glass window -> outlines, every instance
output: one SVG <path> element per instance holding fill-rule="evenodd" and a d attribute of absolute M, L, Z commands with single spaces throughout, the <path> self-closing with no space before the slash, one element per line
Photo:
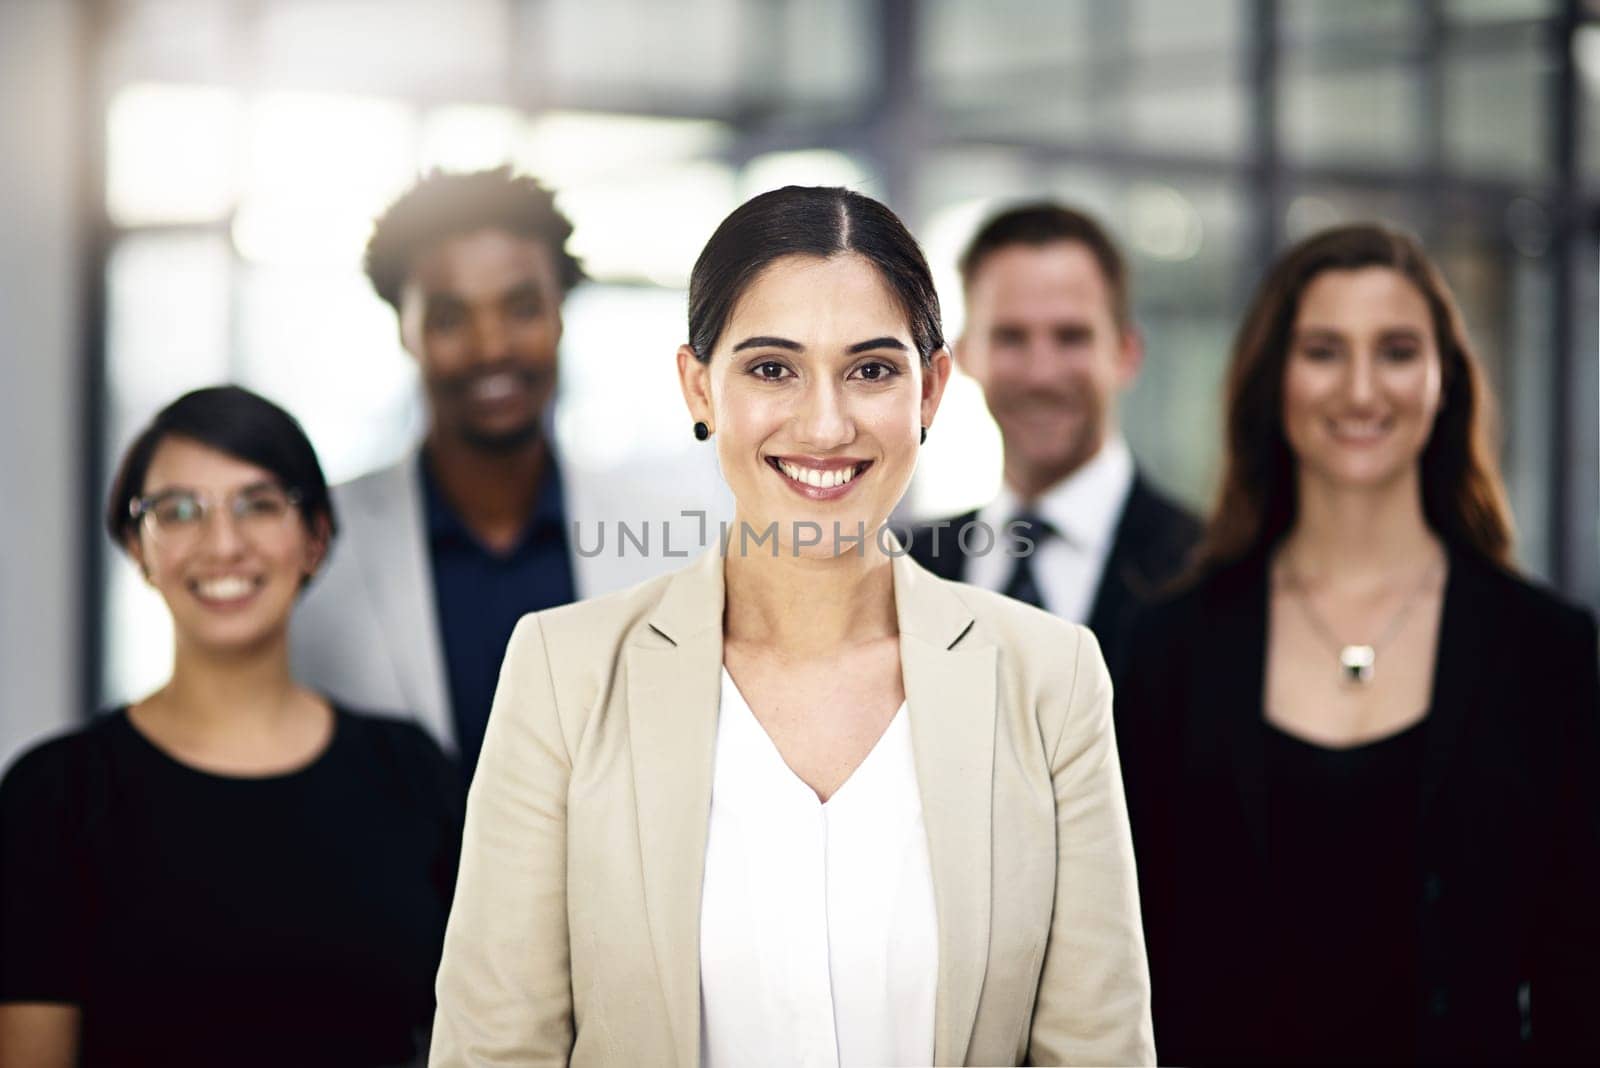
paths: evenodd
<path fill-rule="evenodd" d="M 250 19 L 251 56 L 261 85 L 388 95 L 445 96 L 460 100 L 495 100 L 506 94 L 510 72 L 513 6 L 502 0 L 452 0 L 444 5 L 433 0 L 276 0 L 263 4 L 235 4 L 239 19 Z"/>
<path fill-rule="evenodd" d="M 224 218 L 232 210 L 238 193 L 241 101 L 236 91 L 218 87 L 146 83 L 127 86 L 113 96 L 107 119 L 107 209 L 114 223 L 125 226 L 209 221 Z"/>
<path fill-rule="evenodd" d="M 363 274 L 347 266 L 245 264 L 239 269 L 236 380 L 287 408 L 301 420 L 330 482 L 340 482 L 396 461 L 421 436 L 422 422 L 415 362 L 400 348 L 394 312 L 375 295 Z"/>
<path fill-rule="evenodd" d="M 1495 177 L 1536 178 L 1547 173 L 1551 159 L 1553 65 L 1536 32 L 1501 35 L 1493 47 L 1453 48 L 1445 53 L 1444 70 L 1445 149 L 1448 163 L 1461 172 Z"/>
<path fill-rule="evenodd" d="M 644 5 L 628 0 L 547 0 L 534 7 L 526 24 L 524 72 L 558 99 L 603 102 L 618 100 L 671 102 L 664 110 L 690 114 L 718 109 L 739 96 L 748 69 L 759 70 L 768 57 L 772 11 L 767 5 L 746 5 L 734 0 L 666 0 Z"/>
<path fill-rule="evenodd" d="M 237 74 L 245 36 L 240 33 L 241 13 L 237 0 L 111 0 L 103 6 L 114 18 L 114 32 L 107 35 L 103 57 L 109 85 L 119 86 L 145 81 L 227 85 Z"/>
<path fill-rule="evenodd" d="M 122 239 L 108 263 L 107 405 L 109 417 L 102 494 L 108 493 L 118 462 L 136 433 L 162 407 L 186 391 L 230 379 L 230 252 L 221 235 L 145 234 Z M 130 700 L 158 686 L 170 671 L 172 640 L 167 609 L 130 563 L 99 534 L 98 522 L 90 536 L 107 561 L 105 610 L 101 620 L 105 657 L 100 703 Z"/>
<path fill-rule="evenodd" d="M 687 341 L 687 293 L 680 289 L 590 283 L 572 292 L 563 310 L 564 329 L 561 350 L 561 380 L 557 419 L 573 463 L 589 470 L 614 470 L 643 459 L 660 460 L 700 447 L 690 433 L 690 418 L 682 401 L 676 367 L 676 350 Z"/>
<path fill-rule="evenodd" d="M 375 215 L 407 185 L 414 175 L 416 122 L 412 109 L 391 100 L 318 93 L 276 92 L 261 95 L 252 105 L 246 187 L 233 227 L 233 238 L 240 255 L 250 261 L 283 264 L 358 264 Z"/>
<path fill-rule="evenodd" d="M 1334 55 L 1307 48 L 1288 49 L 1281 64 L 1278 133 L 1285 159 L 1295 164 L 1408 168 L 1423 163 L 1426 142 L 1422 122 L 1420 84 L 1417 68 L 1408 59 L 1387 49 L 1367 49 Z"/>
<path fill-rule="evenodd" d="M 467 171 L 491 168 L 515 160 L 526 127 L 521 114 L 514 109 L 498 106 L 463 104 L 439 107 L 431 110 L 423 118 L 419 135 L 418 170 L 425 171 L 436 168 L 455 171 Z"/>

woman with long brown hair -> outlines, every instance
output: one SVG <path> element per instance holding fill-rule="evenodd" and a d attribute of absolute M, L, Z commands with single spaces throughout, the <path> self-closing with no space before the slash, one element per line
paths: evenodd
<path fill-rule="evenodd" d="M 1594 1059 L 1600 1034 L 1588 1019 L 1600 990 L 1600 797 L 1592 774 L 1600 764 L 1600 679 L 1594 619 L 1512 572 L 1512 524 L 1487 438 L 1489 400 L 1456 305 L 1441 275 L 1412 237 L 1364 224 L 1325 231 L 1290 249 L 1266 275 L 1238 335 L 1227 384 L 1227 444 L 1222 492 L 1188 584 L 1140 621 L 1117 702 L 1151 963 L 1157 1045 L 1163 1061 L 1490 1061 Z"/>

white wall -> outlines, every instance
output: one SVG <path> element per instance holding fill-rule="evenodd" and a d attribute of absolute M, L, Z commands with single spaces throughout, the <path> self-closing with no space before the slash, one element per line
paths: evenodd
<path fill-rule="evenodd" d="M 80 368 L 77 232 L 74 215 L 79 186 L 77 143 L 82 96 L 79 5 L 68 0 L 0 0 L 0 329 L 0 767 L 32 740 L 78 718 L 80 545 L 93 528 L 79 514 L 80 476 L 78 419 Z"/>

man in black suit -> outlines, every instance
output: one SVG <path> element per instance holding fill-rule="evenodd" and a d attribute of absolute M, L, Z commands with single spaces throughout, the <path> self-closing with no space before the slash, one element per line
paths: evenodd
<path fill-rule="evenodd" d="M 960 259 L 967 316 L 954 350 L 958 365 L 979 383 L 1003 436 L 1004 482 L 1000 496 L 982 509 L 911 531 L 911 556 L 937 574 L 1006 593 L 1094 629 L 1113 672 L 1121 666 L 1123 637 L 1135 608 L 1177 575 L 1201 532 L 1198 520 L 1152 486 L 1138 470 L 1118 429 L 1116 401 L 1140 370 L 1143 343 L 1129 313 L 1126 262 L 1101 225 L 1083 213 L 1050 202 L 1015 207 L 994 217 L 980 229 Z"/>

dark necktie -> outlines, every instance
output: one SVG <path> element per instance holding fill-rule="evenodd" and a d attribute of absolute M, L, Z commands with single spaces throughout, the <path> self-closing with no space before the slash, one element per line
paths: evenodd
<path fill-rule="evenodd" d="M 1045 520 L 1031 513 L 1024 512 L 1016 515 L 1006 528 L 1007 550 L 1014 558 L 1013 570 L 1001 592 L 1007 596 L 1042 609 L 1046 607 L 1032 567 L 1032 554 L 1036 554 L 1043 541 L 1055 533 L 1053 527 Z M 1033 543 L 1030 551 L 1023 539 L 1028 539 Z"/>

